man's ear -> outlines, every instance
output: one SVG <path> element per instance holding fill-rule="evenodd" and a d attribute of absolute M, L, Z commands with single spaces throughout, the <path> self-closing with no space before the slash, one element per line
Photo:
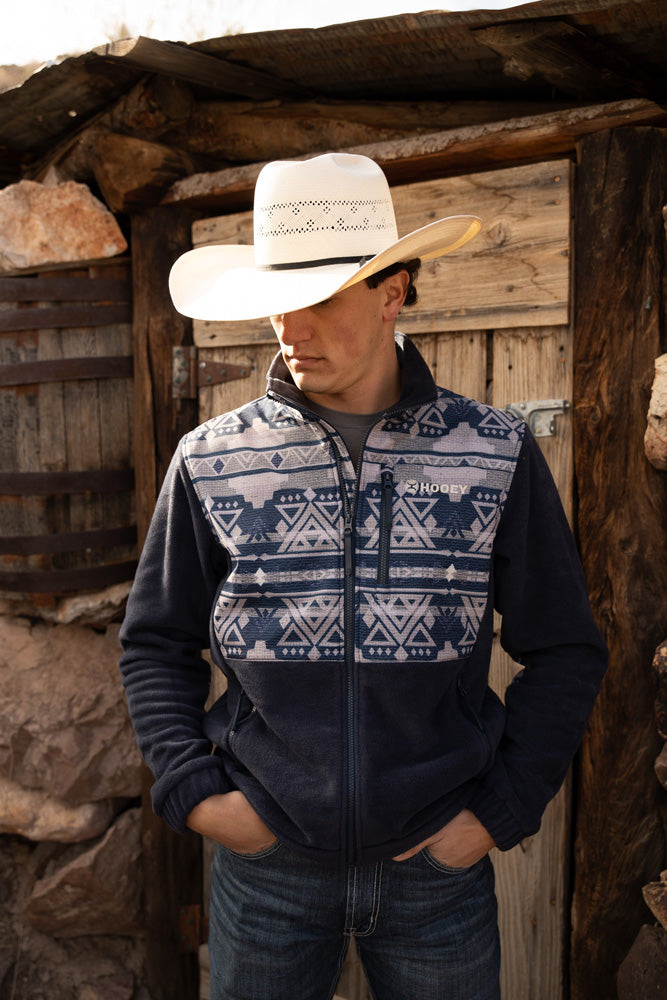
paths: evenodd
<path fill-rule="evenodd" d="M 410 280 L 407 270 L 402 270 L 384 280 L 382 287 L 384 291 L 383 312 L 383 320 L 391 322 L 395 321 L 405 300 Z"/>

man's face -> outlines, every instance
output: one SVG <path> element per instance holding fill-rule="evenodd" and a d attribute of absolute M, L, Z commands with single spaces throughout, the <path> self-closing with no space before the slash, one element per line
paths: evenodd
<path fill-rule="evenodd" d="M 377 412 L 397 400 L 400 387 L 393 331 L 394 321 L 405 293 L 407 282 L 398 274 L 371 290 L 362 280 L 317 305 L 270 318 L 280 343 L 283 357 L 298 388 L 316 403 L 339 411 L 362 413 Z"/>

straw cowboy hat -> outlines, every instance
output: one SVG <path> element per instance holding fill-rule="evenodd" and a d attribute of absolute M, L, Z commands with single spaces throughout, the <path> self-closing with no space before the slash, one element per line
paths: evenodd
<path fill-rule="evenodd" d="M 368 157 L 334 152 L 302 161 L 277 161 L 266 164 L 257 178 L 254 205 L 254 246 L 221 244 L 199 247 L 180 256 L 170 272 L 169 287 L 176 310 L 195 319 L 234 321 L 263 318 L 311 306 L 394 263 L 416 258 L 431 259 L 451 252 L 471 239 L 481 229 L 481 221 L 473 215 L 445 217 L 399 239 L 388 181 L 379 166 Z"/>

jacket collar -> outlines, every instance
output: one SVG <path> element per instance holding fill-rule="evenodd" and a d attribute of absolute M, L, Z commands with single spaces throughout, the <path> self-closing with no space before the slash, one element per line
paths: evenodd
<path fill-rule="evenodd" d="M 402 390 L 400 399 L 394 408 L 404 409 L 434 401 L 437 396 L 437 388 L 429 368 L 415 345 L 403 334 L 395 332 L 396 347 L 402 379 Z M 296 386 L 280 352 L 277 352 L 267 374 L 267 393 L 297 404 L 301 409 L 308 408 L 308 399 Z"/>

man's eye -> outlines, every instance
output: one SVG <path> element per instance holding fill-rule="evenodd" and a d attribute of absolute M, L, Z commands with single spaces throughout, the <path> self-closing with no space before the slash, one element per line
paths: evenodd
<path fill-rule="evenodd" d="M 321 307 L 325 306 L 329 304 L 333 301 L 332 297 L 321 301 L 317 303 L 317 307 Z"/>

